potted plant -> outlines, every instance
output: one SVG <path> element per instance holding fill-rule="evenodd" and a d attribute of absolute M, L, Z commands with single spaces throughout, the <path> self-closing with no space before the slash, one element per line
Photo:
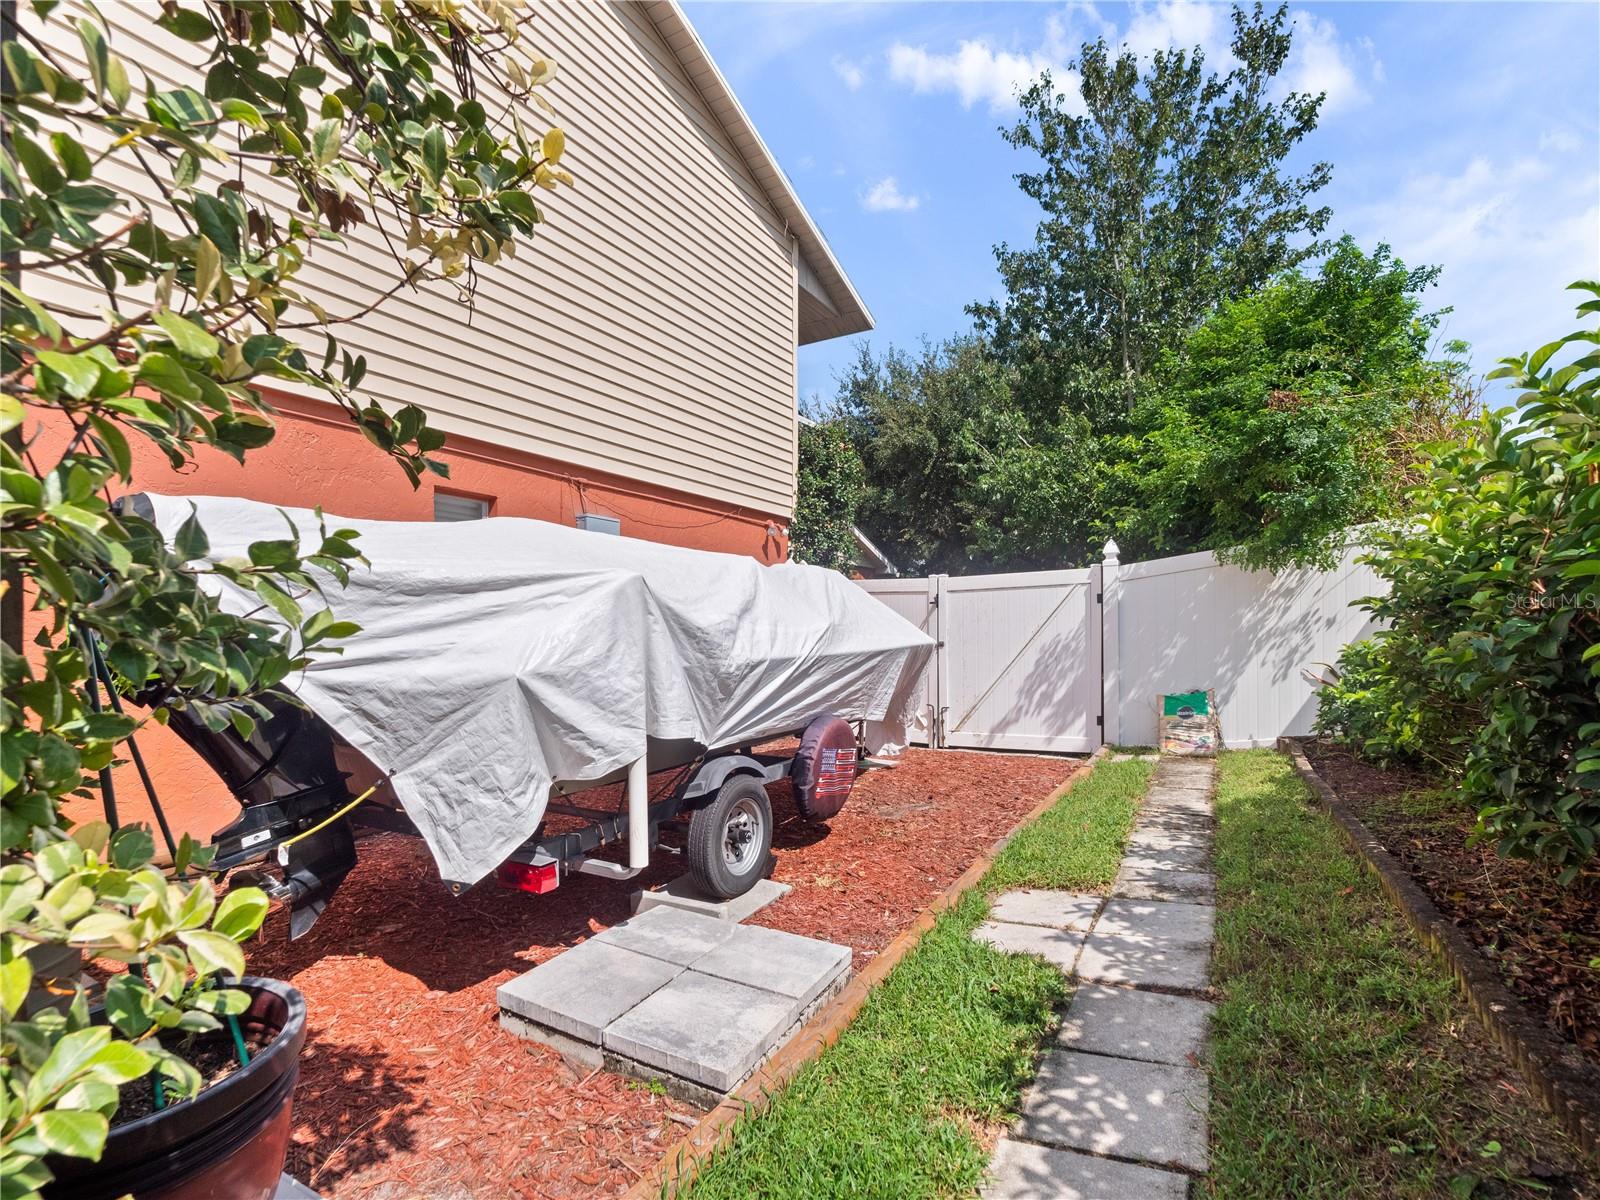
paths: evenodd
<path fill-rule="evenodd" d="M 78 825 L 64 838 L 36 828 L 36 851 L 0 867 L 0 909 L 7 928 L 0 945 L 0 996 L 8 1070 L 0 1184 L 8 1196 L 33 1192 L 113 1199 L 138 1189 L 141 1200 L 203 1194 L 213 1172 L 229 1181 L 224 1194 L 269 1196 L 279 1177 L 287 1145 L 290 1097 L 306 1023 L 304 1000 L 287 984 L 246 978 L 239 943 L 258 929 L 269 907 L 260 888 L 233 888 L 219 901 L 209 878 L 181 881 L 151 865 L 155 843 L 143 826 L 112 831 L 105 821 Z M 128 967 L 109 977 L 92 1009 L 88 989 L 71 977 L 36 981 L 34 949 L 56 945 Z M 186 838 L 173 866 L 177 874 L 203 867 L 205 856 Z"/>
<path fill-rule="evenodd" d="M 403 289 L 441 281 L 470 303 L 476 277 L 545 219 L 531 194 L 567 182 L 560 129 L 531 133 L 524 116 L 556 68 L 519 42 L 530 17 L 514 5 L 357 0 L 342 4 L 186 2 L 117 9 L 117 22 L 147 21 L 195 47 L 193 83 L 171 88 L 120 59 L 106 15 L 10 1 L 0 5 L 0 519 L 0 672 L 0 961 L 1 1193 L 18 1200 L 54 1186 L 73 1195 L 179 1195 L 185 1185 L 228 1197 L 263 1195 L 280 1167 L 305 1006 L 291 988 L 247 977 L 239 944 L 260 926 L 268 899 L 254 887 L 218 895 L 199 847 L 168 840 L 161 870 L 148 830 L 117 827 L 108 771 L 139 724 L 184 705 L 209 726 L 249 732 L 266 710 L 257 699 L 356 629 L 331 615 L 321 594 L 362 560 L 349 530 L 254 543 L 242 557 L 211 562 L 204 528 L 191 519 L 169 546 L 152 524 L 114 508 L 110 493 L 133 486 L 136 463 L 191 467 L 201 447 L 244 460 L 275 434 L 264 385 L 323 392 L 412 480 L 449 471 L 433 455 L 445 439 L 413 405 L 392 414 L 359 393 L 367 363 L 341 347 L 336 332 Z M 315 249 L 360 223 L 379 223 L 396 254 L 394 286 L 354 313 L 332 316 L 299 276 Z M 98 679 L 143 703 L 147 716 L 98 707 Z M 92 988 L 76 971 L 81 954 L 126 965 Z M 100 795 L 107 820 L 73 823 L 67 810 Z M 71 277 L 95 292 L 94 312 L 61 300 Z M 255 599 L 242 613 L 217 601 L 224 584 Z M 270 174 L 273 188 L 246 186 L 247 172 Z M 298 203 L 273 202 L 288 187 Z"/>

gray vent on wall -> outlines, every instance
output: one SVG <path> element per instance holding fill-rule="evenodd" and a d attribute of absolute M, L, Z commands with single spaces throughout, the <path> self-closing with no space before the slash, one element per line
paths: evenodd
<path fill-rule="evenodd" d="M 489 501 L 477 498 L 450 494 L 444 492 L 434 491 L 434 520 L 439 521 L 461 521 L 481 519 L 489 515 Z"/>
<path fill-rule="evenodd" d="M 578 528 L 590 531 L 616 535 L 620 535 L 620 519 L 597 514 L 579 513 L 576 519 L 576 524 Z"/>

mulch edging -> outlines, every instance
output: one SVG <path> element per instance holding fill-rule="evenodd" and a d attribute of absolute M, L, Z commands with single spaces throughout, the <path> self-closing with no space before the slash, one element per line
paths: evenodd
<path fill-rule="evenodd" d="M 1289 756 L 1298 774 L 1306 781 L 1356 851 L 1427 947 L 1440 957 L 1455 976 L 1473 1014 L 1521 1072 L 1536 1097 L 1588 1154 L 1600 1156 L 1600 1075 L 1575 1048 L 1561 1040 L 1507 988 L 1461 930 L 1442 916 L 1429 896 L 1312 767 L 1298 738 L 1279 738 L 1278 748 Z"/>
<path fill-rule="evenodd" d="M 676 1195 L 692 1181 L 712 1155 L 730 1140 L 740 1118 L 761 1113 L 797 1072 L 837 1040 L 862 1008 L 870 993 L 933 926 L 938 916 L 983 879 L 994 860 L 1016 835 L 1054 805 L 1109 754 L 1103 745 L 1064 783 L 1053 791 L 975 861 L 919 914 L 916 920 L 848 982 L 842 993 L 816 1014 L 778 1053 L 706 1115 L 624 1194 L 623 1200 L 651 1200 Z"/>

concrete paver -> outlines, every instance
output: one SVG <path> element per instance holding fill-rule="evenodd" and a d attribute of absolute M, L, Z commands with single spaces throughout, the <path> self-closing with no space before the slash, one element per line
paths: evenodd
<path fill-rule="evenodd" d="M 593 1044 L 599 1044 L 601 1031 L 616 1018 L 677 976 L 684 968 L 675 964 L 591 939 L 501 985 L 497 991 L 499 1007 L 526 1019 Z"/>
<path fill-rule="evenodd" d="M 1103 982 L 1195 992 L 1203 990 L 1209 982 L 1210 946 L 1185 945 L 1157 948 L 1136 939 L 1095 931 L 1090 934 L 1078 958 L 1077 971 L 1080 981 Z"/>
<path fill-rule="evenodd" d="M 1103 896 L 1037 889 L 1022 889 L 1004 893 L 995 900 L 991 908 L 991 917 L 994 921 L 1088 931 L 1104 900 Z"/>
<path fill-rule="evenodd" d="M 1107 902 L 1094 932 L 1136 939 L 1148 945 L 1162 947 L 1193 945 L 1208 948 L 1212 940 L 1215 909 L 1210 904 L 1149 901 L 1114 898 Z"/>
<path fill-rule="evenodd" d="M 1191 997 L 1169 995 L 1121 987 L 1086 984 L 1078 988 L 1055 1040 L 1065 1048 L 1128 1059 L 1195 1066 L 1202 1051 L 1214 1005 Z"/>
<path fill-rule="evenodd" d="M 1023 953 L 1037 955 L 1056 966 L 1064 973 L 1071 973 L 1086 937 L 1086 932 L 994 921 L 989 921 L 981 924 L 973 930 L 973 937 L 1007 953 Z"/>
<path fill-rule="evenodd" d="M 731 936 L 735 926 L 719 919 L 671 907 L 663 906 L 642 912 L 598 934 L 594 940 L 687 967 Z"/>
<path fill-rule="evenodd" d="M 1029 1141 L 1202 1172 L 1208 1167 L 1206 1120 L 1208 1094 L 1205 1073 L 1194 1068 L 1121 1059 L 1070 1051 L 1056 1051 L 1046 1056 L 1034 1084 L 1026 1097 L 1016 1132 Z"/>
<path fill-rule="evenodd" d="M 610 1024 L 603 1032 L 604 1049 L 719 1091 L 729 1091 L 744 1078 L 801 1011 L 802 1005 L 794 998 L 687 970 Z"/>
<path fill-rule="evenodd" d="M 1185 1200 L 1188 1184 L 1187 1176 L 1172 1172 L 1004 1138 L 998 1142 L 991 1164 L 992 1182 L 981 1191 L 982 1200 Z"/>
<path fill-rule="evenodd" d="M 1126 862 L 1114 883 L 1113 894 L 1119 898 L 1185 902 L 1210 902 L 1214 895 L 1214 878 L 1209 872 L 1175 870 L 1160 866 L 1148 867 Z"/>
<path fill-rule="evenodd" d="M 805 1006 L 850 968 L 851 948 L 762 927 L 735 925 L 732 936 L 693 963 L 694 971 L 789 996 Z"/>

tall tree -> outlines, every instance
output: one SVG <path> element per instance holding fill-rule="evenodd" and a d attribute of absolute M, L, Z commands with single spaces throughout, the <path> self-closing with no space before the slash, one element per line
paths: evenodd
<path fill-rule="evenodd" d="M 916 358 L 891 348 L 880 360 L 866 347 L 841 382 L 840 406 L 866 468 L 868 486 L 860 508 L 859 524 L 894 561 L 909 570 L 957 572 L 1077 563 L 1106 531 L 1095 521 L 1093 443 L 1084 424 L 1073 417 L 1035 426 L 1015 403 L 1016 373 L 993 358 L 979 339 L 970 337 L 925 346 Z"/>
<path fill-rule="evenodd" d="M 1035 418 L 1050 419 L 1063 408 L 1103 423 L 1132 408 L 1139 383 L 1162 351 L 1176 345 L 1217 303 L 1249 293 L 1280 271 L 1314 255 L 1330 210 L 1311 207 L 1311 198 L 1331 177 L 1330 165 L 1318 162 L 1302 175 L 1285 171 L 1285 158 L 1316 124 L 1323 97 L 1297 94 L 1273 100 L 1291 43 L 1286 4 L 1269 15 L 1258 1 L 1252 11 L 1233 11 L 1232 67 L 1225 75 L 1208 70 L 1200 49 L 1157 52 L 1144 65 L 1131 50 L 1115 54 L 1104 40 L 1084 44 L 1076 62 L 1080 92 L 1059 90 L 1047 73 L 1022 95 L 1023 118 L 1003 134 L 1013 146 L 1039 154 L 1042 167 L 1016 176 L 1024 192 L 1044 209 L 1034 246 L 1016 251 L 1004 243 L 995 248 L 1007 298 L 970 308 L 1001 358 L 1019 369 L 1023 403 Z"/>
<path fill-rule="evenodd" d="M 1435 442 L 1460 442 L 1477 413 L 1477 393 L 1453 343 L 1442 360 L 1432 356 L 1440 314 L 1424 310 L 1422 294 L 1437 278 L 1438 268 L 1409 269 L 1381 245 L 1369 255 L 1345 236 L 1313 275 L 1290 270 L 1247 298 L 1225 302 L 1152 370 L 1125 436 L 1102 448 L 1117 481 L 1103 492 L 1122 546 L 1136 555 L 1209 549 L 1252 568 L 1332 563 L 1352 527 L 1400 512 L 1403 492 Z"/>

